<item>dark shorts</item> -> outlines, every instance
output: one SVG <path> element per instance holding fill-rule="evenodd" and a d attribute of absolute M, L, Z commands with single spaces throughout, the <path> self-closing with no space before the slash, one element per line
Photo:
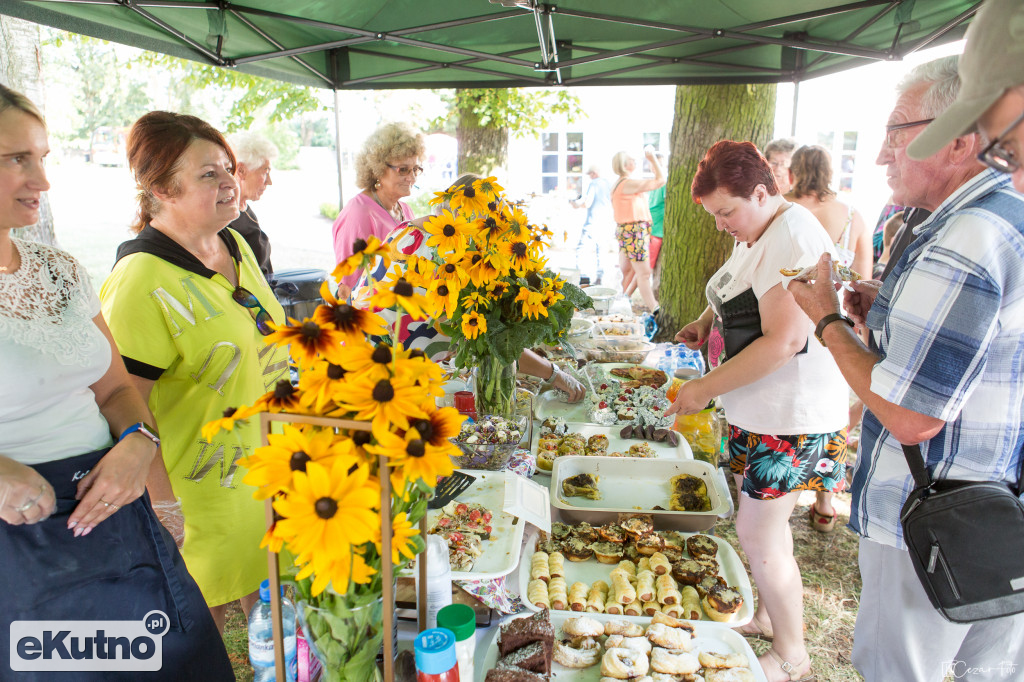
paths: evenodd
<path fill-rule="evenodd" d="M 639 221 L 616 225 L 616 236 L 620 250 L 625 252 L 629 260 L 636 262 L 648 261 L 650 238 L 651 223 L 647 221 Z"/>
<path fill-rule="evenodd" d="M 742 491 L 754 499 L 773 499 L 795 491 L 810 490 L 826 492 L 842 492 L 846 486 L 847 437 L 846 428 L 831 433 L 788 435 L 767 435 L 752 433 L 731 425 L 728 446 L 732 473 L 744 476 Z"/>

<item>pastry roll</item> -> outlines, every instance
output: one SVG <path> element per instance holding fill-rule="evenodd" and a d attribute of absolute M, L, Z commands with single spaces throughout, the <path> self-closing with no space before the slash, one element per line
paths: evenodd
<path fill-rule="evenodd" d="M 681 618 L 691 620 L 699 620 L 701 616 L 700 597 L 696 590 L 693 586 L 684 586 L 681 591 L 680 605 L 682 610 L 682 614 Z"/>
<path fill-rule="evenodd" d="M 655 575 L 649 569 L 638 572 L 636 588 L 637 597 L 643 602 L 649 602 L 656 600 L 655 581 Z"/>
<path fill-rule="evenodd" d="M 586 583 L 580 582 L 574 582 L 569 590 L 568 597 L 570 609 L 574 611 L 584 611 L 587 604 L 587 598 L 589 587 Z"/>
<path fill-rule="evenodd" d="M 649 616 L 653 616 L 657 612 L 661 612 L 661 606 L 655 601 L 643 601 L 642 604 L 643 614 Z"/>
<path fill-rule="evenodd" d="M 610 575 L 616 596 L 617 600 L 624 605 L 636 601 L 637 595 L 636 590 L 630 582 L 628 577 L 628 573 L 624 570 L 617 568 L 612 571 Z"/>
<path fill-rule="evenodd" d="M 684 618 L 683 607 L 681 604 L 667 604 L 662 606 L 662 613 L 673 618 Z"/>
<path fill-rule="evenodd" d="M 620 561 L 617 568 L 626 572 L 628 579 L 631 583 L 635 582 L 637 573 L 637 566 L 632 561 L 625 559 Z"/>
<path fill-rule="evenodd" d="M 622 615 L 622 605 L 617 601 L 614 589 L 610 589 L 606 598 L 605 609 L 605 613 L 616 615 Z"/>
<path fill-rule="evenodd" d="M 568 610 L 568 601 L 566 584 L 564 578 L 560 577 L 553 577 L 548 584 L 548 594 L 552 610 Z"/>
<path fill-rule="evenodd" d="M 592 584 L 587 598 L 586 611 L 591 612 L 603 613 L 605 609 L 605 605 L 609 590 L 608 584 L 604 581 L 599 580 Z"/>
<path fill-rule="evenodd" d="M 530 581 L 528 585 L 527 596 L 529 602 L 538 607 L 544 609 L 551 610 L 551 605 L 549 597 L 548 585 L 543 580 L 535 579 Z"/>
<path fill-rule="evenodd" d="M 649 564 L 652 571 L 657 575 L 663 575 L 669 573 L 671 568 L 671 565 L 667 557 L 662 552 L 657 552 L 650 556 Z"/>
<path fill-rule="evenodd" d="M 559 552 L 553 552 L 548 557 L 548 563 L 549 573 L 551 578 L 559 577 L 564 578 L 565 574 L 564 569 L 564 556 Z"/>
<path fill-rule="evenodd" d="M 624 615 L 631 616 L 639 616 L 643 615 L 643 607 L 640 601 L 635 599 L 633 602 L 624 606 Z"/>
<path fill-rule="evenodd" d="M 657 577 L 656 581 L 657 595 L 657 601 L 662 604 L 679 604 L 681 601 L 681 595 L 674 581 L 671 576 L 666 574 Z"/>
<path fill-rule="evenodd" d="M 549 563 L 549 555 L 541 551 L 537 551 L 532 555 L 531 562 L 531 569 L 530 574 L 532 580 L 541 580 L 546 583 L 550 580 Z"/>
<path fill-rule="evenodd" d="M 650 559 L 648 556 L 644 556 L 639 559 L 637 566 L 637 576 L 641 572 L 647 570 L 649 571 L 653 569 L 650 564 Z"/>

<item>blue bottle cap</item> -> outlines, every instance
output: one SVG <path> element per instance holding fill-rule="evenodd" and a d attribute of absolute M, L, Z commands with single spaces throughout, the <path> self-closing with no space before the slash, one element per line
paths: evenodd
<path fill-rule="evenodd" d="M 269 578 L 262 581 L 260 585 L 259 594 L 261 601 L 268 603 L 271 601 L 270 584 Z M 280 586 L 281 595 L 284 596 L 284 585 Z"/>
<path fill-rule="evenodd" d="M 456 640 L 454 635 L 450 630 L 443 628 L 435 628 L 426 630 L 418 635 L 414 640 L 415 661 L 417 670 L 425 674 L 432 675 L 445 673 L 457 665 L 457 659 L 455 647 Z"/>

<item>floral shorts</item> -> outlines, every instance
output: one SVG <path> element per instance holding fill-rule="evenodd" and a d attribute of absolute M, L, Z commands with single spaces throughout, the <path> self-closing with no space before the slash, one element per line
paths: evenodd
<path fill-rule="evenodd" d="M 775 436 L 751 433 L 730 424 L 729 450 L 732 473 L 744 476 L 742 492 L 755 499 L 774 499 L 794 491 L 810 490 L 828 492 L 843 492 L 846 482 L 847 440 L 846 429 L 830 433 Z"/>
<path fill-rule="evenodd" d="M 616 237 L 620 250 L 625 251 L 629 260 L 636 262 L 648 261 L 651 224 L 648 220 L 628 223 L 618 224 L 616 228 Z"/>

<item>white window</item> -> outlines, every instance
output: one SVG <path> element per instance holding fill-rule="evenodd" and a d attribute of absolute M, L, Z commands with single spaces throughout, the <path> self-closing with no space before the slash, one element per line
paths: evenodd
<path fill-rule="evenodd" d="M 541 191 L 545 194 L 562 190 L 568 196 L 579 196 L 583 189 L 583 133 L 563 133 L 553 132 L 541 134 Z"/>

